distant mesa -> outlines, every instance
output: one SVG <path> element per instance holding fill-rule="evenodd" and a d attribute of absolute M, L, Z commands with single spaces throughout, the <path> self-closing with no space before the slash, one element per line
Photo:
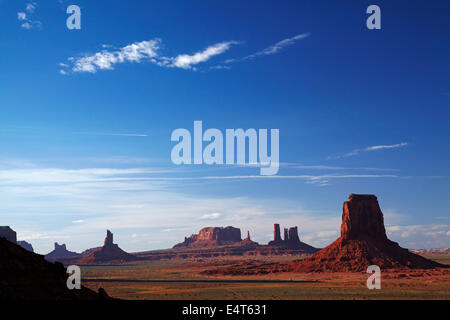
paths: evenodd
<path fill-rule="evenodd" d="M 302 249 L 306 253 L 313 253 L 319 250 L 307 244 L 300 241 L 298 233 L 298 226 L 288 228 L 284 228 L 284 239 L 281 238 L 280 228 L 280 224 L 274 224 L 274 239 L 267 244 L 270 246 L 274 246 L 293 249 Z"/>
<path fill-rule="evenodd" d="M 80 258 L 82 255 L 78 253 L 70 251 L 68 251 L 65 244 L 64 244 L 59 245 L 56 241 L 54 244 L 54 250 L 49 253 L 44 258 L 50 261 L 57 261 L 61 260 L 68 259 Z"/>
<path fill-rule="evenodd" d="M 177 244 L 172 248 L 181 248 L 192 247 L 190 248 L 208 247 L 224 245 L 237 244 L 242 241 L 241 237 L 241 233 L 240 229 L 230 226 L 225 227 L 208 227 L 201 229 L 198 234 L 193 234 L 189 237 L 185 237 L 185 240 L 181 243 Z"/>
<path fill-rule="evenodd" d="M 287 231 L 286 241 L 279 238 L 276 245 L 261 245 L 251 239 L 249 230 L 245 239 L 241 240 L 241 229 L 230 226 L 227 227 L 207 227 L 200 230 L 198 234 L 193 234 L 189 237 L 185 237 L 183 242 L 175 245 L 172 249 L 166 250 L 163 252 L 149 252 L 137 253 L 138 256 L 144 259 L 163 259 L 186 258 L 201 258 L 225 256 L 263 256 L 286 255 L 290 256 L 295 255 L 308 255 L 319 250 L 304 243 L 299 240 L 297 228 L 291 228 L 291 232 Z"/>
<path fill-rule="evenodd" d="M 113 234 L 108 230 L 105 238 L 103 247 L 93 249 L 87 251 L 85 255 L 75 261 L 81 264 L 92 264 L 113 262 L 126 262 L 136 260 L 140 259 L 139 258 L 122 250 L 118 245 L 113 243 Z"/>
<path fill-rule="evenodd" d="M 33 246 L 29 243 L 26 241 L 17 241 L 17 244 L 21 246 L 23 248 L 31 252 L 34 252 Z"/>
<path fill-rule="evenodd" d="M 424 258 L 400 247 L 397 243 L 387 239 L 384 223 L 383 215 L 379 206 L 376 195 L 354 194 L 349 194 L 349 201 L 344 202 L 343 207 L 341 230 L 341 237 L 325 248 L 311 256 L 293 264 L 293 271 L 304 272 L 327 271 L 339 272 L 356 271 L 365 271 L 369 265 L 378 265 L 381 269 L 394 268 L 426 269 L 443 266 L 433 261 Z"/>

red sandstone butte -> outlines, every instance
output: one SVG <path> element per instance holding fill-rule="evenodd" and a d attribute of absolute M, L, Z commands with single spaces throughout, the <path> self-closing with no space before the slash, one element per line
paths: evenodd
<path fill-rule="evenodd" d="M 304 272 L 333 271 L 331 272 L 366 271 L 369 265 L 378 265 L 381 269 L 392 268 L 426 269 L 443 266 L 437 263 L 410 252 L 387 238 L 384 223 L 383 215 L 380 209 L 376 195 L 350 194 L 349 201 L 344 202 L 341 229 L 341 237 L 328 246 L 307 258 L 292 264 L 293 271 Z"/>
<path fill-rule="evenodd" d="M 113 234 L 107 229 L 107 234 L 104 243 L 103 247 L 93 249 L 88 251 L 89 253 L 76 261 L 76 263 L 85 264 L 91 264 L 111 262 L 113 261 L 118 262 L 125 262 L 129 261 L 138 260 L 139 258 L 122 250 L 118 245 L 113 243 Z"/>
<path fill-rule="evenodd" d="M 298 249 L 303 251 L 305 253 L 313 253 L 319 250 L 303 242 L 301 242 L 298 234 L 298 230 L 297 226 L 288 228 L 284 228 L 284 239 L 281 239 L 280 232 L 280 224 L 274 224 L 274 239 L 268 243 L 268 246 L 274 247 L 294 249 Z"/>

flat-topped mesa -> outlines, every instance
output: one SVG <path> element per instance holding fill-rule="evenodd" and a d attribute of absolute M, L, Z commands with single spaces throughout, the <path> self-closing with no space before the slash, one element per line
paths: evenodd
<path fill-rule="evenodd" d="M 242 241 L 241 236 L 241 229 L 230 226 L 225 227 L 208 227 L 201 229 L 198 234 L 193 234 L 189 237 L 185 237 L 184 242 L 175 245 L 174 248 L 183 247 L 206 247 L 238 243 Z"/>
<path fill-rule="evenodd" d="M 241 232 L 239 228 L 235 228 L 230 226 L 226 227 L 209 227 L 201 229 L 198 235 L 197 240 L 208 240 L 229 241 L 241 241 Z"/>
<path fill-rule="evenodd" d="M 343 240 L 360 239 L 372 238 L 375 239 L 383 240 L 387 239 L 384 223 L 383 215 L 379 206 L 377 198 L 375 195 L 357 194 L 349 194 L 349 201 L 345 201 L 343 205 L 343 209 L 341 229 L 341 236 Z"/>

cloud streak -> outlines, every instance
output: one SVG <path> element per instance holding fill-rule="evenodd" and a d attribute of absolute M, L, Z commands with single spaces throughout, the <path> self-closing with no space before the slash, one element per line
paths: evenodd
<path fill-rule="evenodd" d="M 368 151 L 370 151 L 386 149 L 391 149 L 403 147 L 408 145 L 408 143 L 404 142 L 401 143 L 392 145 L 380 145 L 368 147 L 363 150 Z"/>
<path fill-rule="evenodd" d="M 309 36 L 311 34 L 307 33 L 303 33 L 290 38 L 284 39 L 260 51 L 256 52 L 241 59 L 242 60 L 250 60 L 260 56 L 271 55 L 278 53 L 284 48 L 292 45 L 299 40 L 303 39 Z"/>
<path fill-rule="evenodd" d="M 196 53 L 192 55 L 183 54 L 179 55 L 172 59 L 172 63 L 168 66 L 175 67 L 186 69 L 191 69 L 193 65 L 208 61 L 212 57 L 223 53 L 228 50 L 231 46 L 240 43 L 236 41 L 229 41 L 227 42 L 222 42 L 208 47 L 204 50 Z"/>
<path fill-rule="evenodd" d="M 111 133 L 93 132 L 75 132 L 74 134 L 92 135 L 107 136 L 115 136 L 134 137 L 148 137 L 148 134 L 140 133 Z"/>
<path fill-rule="evenodd" d="M 327 158 L 330 159 L 337 159 L 350 157 L 355 156 L 363 152 L 368 152 L 380 150 L 389 149 L 395 149 L 407 146 L 409 144 L 405 142 L 401 142 L 401 143 L 390 145 L 380 145 L 370 146 L 363 149 L 356 149 L 346 154 L 337 156 L 331 156 Z"/>
<path fill-rule="evenodd" d="M 302 33 L 304 34 L 299 34 L 290 38 L 284 39 L 262 50 L 258 51 L 254 53 L 241 58 L 235 58 L 226 60 L 225 63 L 228 64 L 248 60 L 252 60 L 258 57 L 263 56 L 276 54 L 286 47 L 290 46 L 294 44 L 299 40 L 304 39 L 310 35 L 309 33 Z M 221 65 L 213 67 L 217 69 L 227 68 Z"/>

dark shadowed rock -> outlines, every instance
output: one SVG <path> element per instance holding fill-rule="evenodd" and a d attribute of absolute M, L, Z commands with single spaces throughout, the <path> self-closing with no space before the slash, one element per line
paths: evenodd
<path fill-rule="evenodd" d="M 99 300 L 107 296 L 103 291 L 101 295 L 83 286 L 80 290 L 68 290 L 66 283 L 68 275 L 64 266 L 60 263 L 51 263 L 45 260 L 43 256 L 30 252 L 19 246 L 3 238 L 0 238 L 0 300 Z"/>

